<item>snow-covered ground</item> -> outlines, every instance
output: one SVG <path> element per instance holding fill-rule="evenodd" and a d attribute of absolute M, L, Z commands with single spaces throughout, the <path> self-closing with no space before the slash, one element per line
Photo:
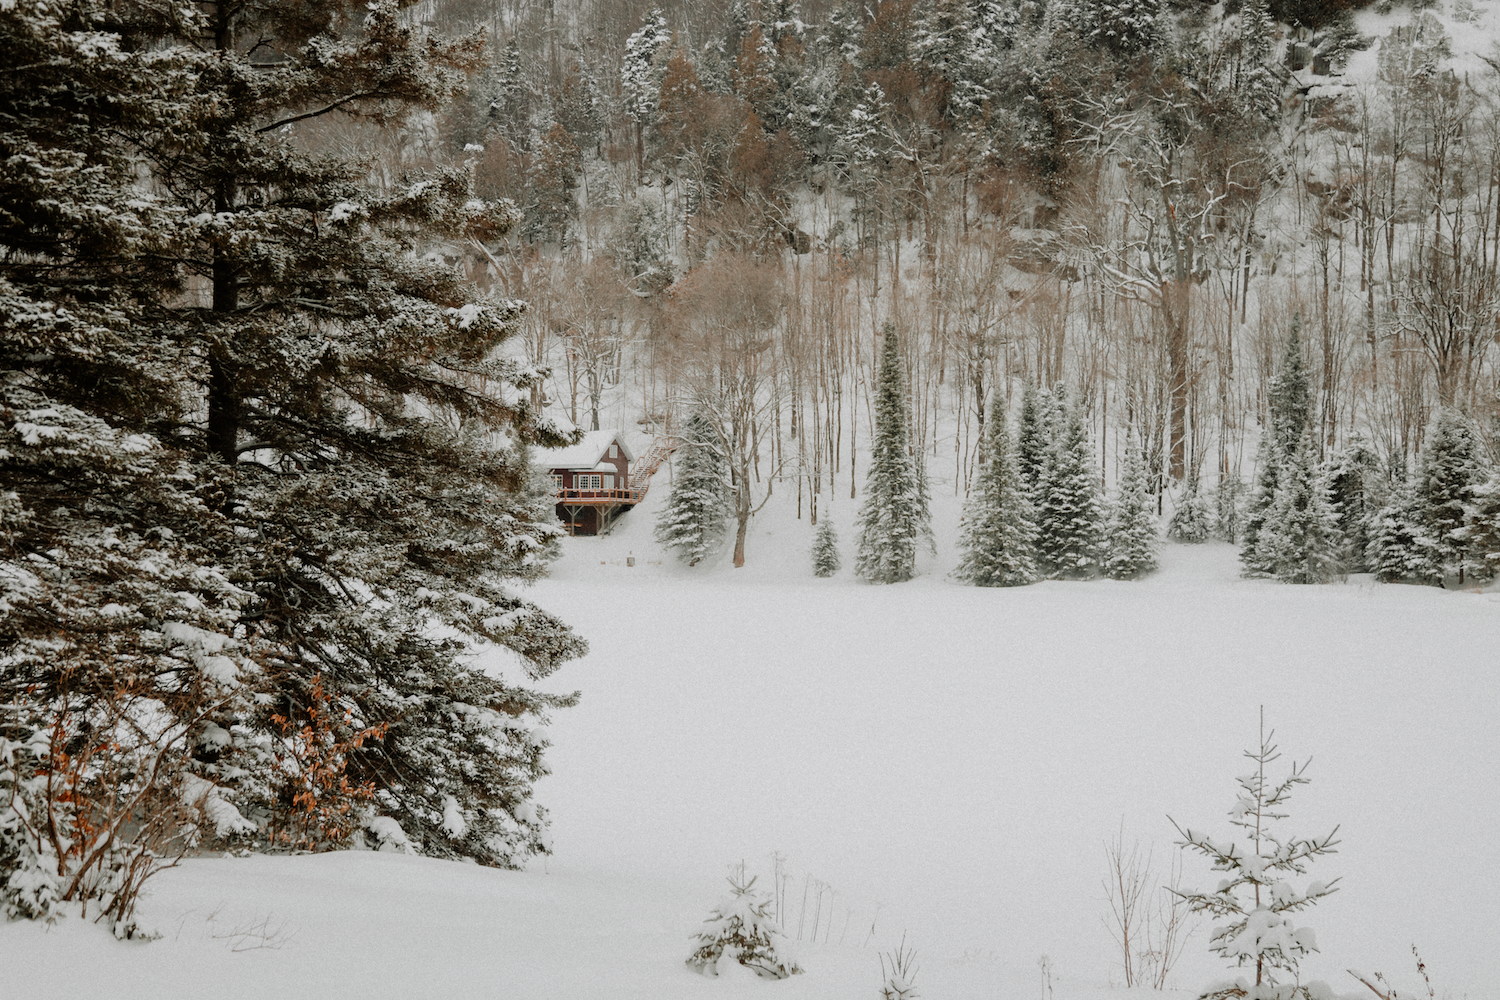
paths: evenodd
<path fill-rule="evenodd" d="M 1226 815 L 1263 704 L 1289 759 L 1316 758 L 1284 829 L 1310 837 L 1340 825 L 1341 849 L 1310 877 L 1343 876 L 1342 891 L 1307 915 L 1322 948 L 1304 971 L 1353 996 L 1362 990 L 1343 969 L 1383 970 L 1405 984 L 1415 977 L 1409 947 L 1417 943 L 1442 997 L 1493 997 L 1500 923 L 1500 866 L 1488 844 L 1499 823 L 1500 595 L 1371 584 L 1295 587 L 1239 579 L 1232 548 L 1166 546 L 1162 572 L 1142 582 L 1047 583 L 1015 590 L 978 590 L 949 583 L 957 500 L 935 498 L 938 554 L 918 581 L 886 588 L 811 577 L 806 556 L 813 532 L 784 487 L 751 529 L 747 566 L 680 567 L 651 542 L 651 517 L 666 493 L 665 476 L 609 537 L 566 540 L 566 555 L 533 594 L 590 638 L 592 654 L 558 673 L 557 688 L 582 688 L 583 704 L 554 719 L 553 775 L 538 787 L 554 818 L 555 854 L 521 873 L 383 854 L 195 859 L 157 877 L 139 914 L 162 940 L 119 944 L 94 925 L 0 925 L 0 997 L 514 997 L 519 998 L 763 996 L 869 999 L 880 983 L 876 952 L 906 936 L 918 948 L 922 996 L 1046 999 L 1038 958 L 1049 955 L 1057 998 L 1123 997 L 1103 917 L 1103 842 L 1121 830 L 1168 858 L 1175 833 L 1166 817 L 1229 835 Z M 775 851 L 785 857 L 787 930 L 801 937 L 806 974 L 781 983 L 708 981 L 685 969 L 690 936 L 725 890 L 726 867 L 742 860 L 769 887 Z M 1198 930 L 1173 981 L 1190 992 L 1222 974 Z M 848 553 L 854 512 L 846 496 L 834 509 Z M 820 941 L 809 944 L 821 881 Z M 1189 865 L 1189 886 L 1209 879 Z"/>

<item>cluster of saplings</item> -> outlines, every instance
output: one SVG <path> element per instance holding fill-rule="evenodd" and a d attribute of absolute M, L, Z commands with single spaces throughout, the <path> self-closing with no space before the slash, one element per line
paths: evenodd
<path fill-rule="evenodd" d="M 1157 568 L 1156 536 L 1142 455 L 1134 445 L 1128 446 L 1117 496 L 1106 501 L 1080 412 L 1069 404 L 1062 386 L 1048 392 L 1025 390 L 1018 439 L 1013 449 L 1006 425 L 1003 398 L 998 393 L 990 408 L 983 463 L 963 519 L 959 580 L 981 586 L 1016 586 L 1043 579 L 1085 579 L 1102 575 L 1133 580 Z M 896 329 L 887 325 L 876 389 L 874 442 L 858 523 L 856 575 L 874 583 L 895 583 L 913 578 L 918 549 L 931 544 L 929 492 L 925 475 L 909 445 L 907 397 Z M 723 538 L 728 511 L 729 476 L 711 421 L 696 413 L 687 419 L 673 492 L 655 530 L 659 542 L 675 548 L 691 566 L 717 549 Z M 840 563 L 832 522 L 825 516 L 818 527 L 813 550 L 814 572 L 823 577 L 839 571 Z"/>
<path fill-rule="evenodd" d="M 1281 368 L 1270 387 L 1270 424 L 1260 446 L 1253 489 L 1244 504 L 1239 479 L 1225 478 L 1211 504 L 1193 477 L 1168 527 L 1169 538 L 1198 543 L 1213 535 L 1240 544 L 1245 575 L 1299 583 L 1327 582 L 1351 572 L 1373 573 L 1381 581 L 1434 584 L 1490 579 L 1500 567 L 1500 473 L 1486 461 L 1479 437 L 1470 422 L 1454 409 L 1440 408 L 1427 435 L 1422 460 L 1414 475 L 1381 459 L 1361 438 L 1355 437 L 1346 448 L 1319 462 L 1309 424 L 1309 379 L 1300 344 L 1299 323 L 1294 321 L 1285 344 Z"/>

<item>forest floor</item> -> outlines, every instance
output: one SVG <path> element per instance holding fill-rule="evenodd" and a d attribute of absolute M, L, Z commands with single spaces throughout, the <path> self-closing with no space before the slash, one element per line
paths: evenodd
<path fill-rule="evenodd" d="M 1280 830 L 1306 838 L 1339 827 L 1340 849 L 1307 878 L 1343 877 L 1338 893 L 1298 920 L 1315 927 L 1322 952 L 1304 962 L 1304 980 L 1325 980 L 1350 997 L 1366 992 L 1344 970 L 1384 970 L 1406 992 L 1416 979 L 1411 944 L 1420 948 L 1440 997 L 1493 997 L 1494 945 L 1500 938 L 1500 864 L 1487 845 L 1500 824 L 1500 730 L 1500 594 L 1379 585 L 1365 578 L 1311 588 L 1240 579 L 1232 547 L 1164 545 L 1162 570 L 1142 582 L 1044 583 L 1014 590 L 980 590 L 949 583 L 958 500 L 936 496 L 937 551 L 913 583 L 875 588 L 852 579 L 852 503 L 835 508 L 847 565 L 834 579 L 815 580 L 807 566 L 812 530 L 784 488 L 753 524 L 743 570 L 724 559 L 688 570 L 651 542 L 651 522 L 668 489 L 665 473 L 644 505 L 603 538 L 566 539 L 564 556 L 531 596 L 576 626 L 593 650 L 548 681 L 550 690 L 583 690 L 582 704 L 554 718 L 550 776 L 536 793 L 552 814 L 555 853 L 518 873 L 384 853 L 190 859 L 151 882 L 138 917 L 160 940 L 118 943 L 95 924 L 0 924 L 0 997 L 499 997 L 547 1000 L 724 996 L 870 1000 L 882 982 L 877 955 L 902 939 L 917 948 L 924 999 L 1084 1000 L 1127 996 L 1104 916 L 1105 843 L 1119 835 L 1152 851 L 1159 883 L 1176 852 L 1171 818 L 1226 838 L 1242 751 L 1257 743 L 1260 706 L 1290 761 L 1315 758 Z M 782 919 L 807 971 L 784 982 L 707 980 L 684 967 L 692 935 L 726 891 L 727 868 L 742 861 L 763 890 L 777 886 Z M 1199 924 L 1169 982 L 1183 998 L 1227 974 Z M 1187 858 L 1184 885 L 1211 887 L 1212 875 Z"/>

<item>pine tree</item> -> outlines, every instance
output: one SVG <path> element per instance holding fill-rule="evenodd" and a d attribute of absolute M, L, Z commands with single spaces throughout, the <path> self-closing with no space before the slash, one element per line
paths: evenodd
<path fill-rule="evenodd" d="M 732 894 L 716 906 L 697 937 L 696 947 L 685 964 L 703 975 L 719 977 L 729 974 L 733 965 L 743 966 L 762 979 L 784 979 L 803 971 L 794 959 L 788 955 L 789 941 L 770 913 L 770 902 L 754 892 L 755 877 L 746 880 L 742 869 L 729 879 Z"/>
<path fill-rule="evenodd" d="M 1043 399 L 1035 386 L 1029 383 L 1023 391 L 1017 441 L 1017 472 L 1025 495 L 1035 508 L 1041 502 L 1046 470 L 1051 430 L 1048 424 L 1048 401 Z"/>
<path fill-rule="evenodd" d="M 1223 541 L 1234 544 L 1240 541 L 1242 533 L 1241 500 L 1244 490 L 1244 484 L 1237 473 L 1223 475 L 1214 495 L 1214 535 Z"/>
<path fill-rule="evenodd" d="M 1340 537 L 1335 512 L 1327 498 L 1327 487 L 1318 474 L 1311 457 L 1312 445 L 1309 437 L 1288 455 L 1282 467 L 1275 499 L 1268 511 L 1260 532 L 1259 550 L 1267 560 L 1275 577 L 1283 582 L 1303 584 L 1328 582 L 1340 572 Z"/>
<path fill-rule="evenodd" d="M 1467 547 L 1463 531 L 1467 509 L 1474 501 L 1473 489 L 1486 477 L 1478 456 L 1474 434 L 1467 420 L 1450 408 L 1439 413 L 1429 433 L 1414 496 L 1416 511 L 1427 536 L 1435 543 L 1437 559 L 1444 572 L 1458 572 L 1460 584 L 1464 576 Z"/>
<path fill-rule="evenodd" d="M 1151 499 L 1147 488 L 1144 457 L 1135 445 L 1133 435 L 1128 435 L 1124 463 L 1119 485 L 1119 493 L 1112 504 L 1106 534 L 1106 550 L 1105 573 L 1113 579 L 1124 580 L 1137 579 L 1158 569 L 1158 540 L 1157 527 L 1151 511 Z"/>
<path fill-rule="evenodd" d="M 1044 494 L 1037 508 L 1037 548 L 1039 568 L 1050 578 L 1083 579 L 1098 576 L 1104 557 L 1104 508 L 1092 453 L 1080 413 L 1075 408 L 1063 415 L 1060 433 L 1050 450 L 1043 489 Z"/>
<path fill-rule="evenodd" d="M 678 556 L 690 566 L 696 565 L 704 558 L 718 551 L 724 540 L 730 510 L 728 465 L 712 422 L 703 413 L 695 411 L 685 421 L 681 436 L 682 444 L 678 451 L 671 494 L 657 521 L 654 537 L 662 544 L 678 550 Z"/>
<path fill-rule="evenodd" d="M 960 529 L 962 557 L 955 576 L 964 582 L 979 586 L 1014 586 L 1032 583 L 1038 578 L 1034 554 L 1036 532 L 1031 508 L 1012 453 L 1001 393 L 995 392 L 991 402 L 980 469 L 975 481 L 972 498 L 965 506 Z"/>
<path fill-rule="evenodd" d="M 1493 579 L 1500 571 L 1500 473 L 1492 473 L 1486 482 L 1472 490 L 1473 501 L 1466 511 L 1466 524 L 1463 537 L 1473 575 L 1480 579 Z"/>
<path fill-rule="evenodd" d="M 1270 13 L 1267 0 L 1244 0 L 1240 14 L 1239 38 L 1240 48 L 1235 81 L 1235 85 L 1242 107 L 1252 115 L 1266 121 L 1275 121 L 1281 113 L 1281 86 L 1270 66 L 1275 25 Z"/>
<path fill-rule="evenodd" d="M 1328 475 L 1328 497 L 1335 510 L 1342 546 L 1344 560 L 1351 572 L 1369 572 L 1365 557 L 1370 539 L 1370 526 L 1377 511 L 1383 506 L 1388 491 L 1379 458 L 1357 434 L 1333 460 Z"/>
<path fill-rule="evenodd" d="M 1195 468 L 1189 475 L 1184 493 L 1168 525 L 1167 537 L 1176 541 L 1194 544 L 1206 542 L 1212 533 L 1210 512 L 1207 501 L 1201 493 L 1199 476 Z"/>
<path fill-rule="evenodd" d="M 1259 750 L 1244 752 L 1257 769 L 1236 780 L 1240 790 L 1229 820 L 1245 839 L 1245 843 L 1225 842 L 1203 831 L 1174 824 L 1181 836 L 1180 847 L 1203 856 L 1222 877 L 1213 892 L 1188 892 L 1181 895 L 1193 912 L 1206 913 L 1219 921 L 1210 938 L 1210 949 L 1239 968 L 1253 967 L 1254 983 L 1245 978 L 1202 994 L 1199 1000 L 1269 1000 L 1314 1000 L 1332 993 L 1301 984 L 1297 973 L 1300 959 L 1318 950 L 1312 929 L 1294 926 L 1291 918 L 1336 891 L 1338 879 L 1310 882 L 1302 890 L 1290 884 L 1291 877 L 1307 875 L 1309 863 L 1335 851 L 1337 828 L 1322 838 L 1303 839 L 1278 833 L 1273 824 L 1288 817 L 1285 808 L 1293 789 L 1310 781 L 1305 776 L 1307 764 L 1292 763 L 1289 775 L 1279 782 L 1267 777 L 1266 769 L 1281 757 L 1272 732 L 1266 733 L 1262 716 Z"/>
<path fill-rule="evenodd" d="M 830 516 L 824 513 L 820 518 L 816 531 L 812 553 L 813 568 L 815 576 L 825 578 L 835 575 L 841 569 L 841 560 L 838 549 L 837 537 Z"/>
<path fill-rule="evenodd" d="M 659 108 L 661 78 L 665 69 L 665 61 L 660 57 L 672 39 L 664 14 L 660 8 L 654 8 L 647 16 L 643 25 L 626 40 L 624 60 L 621 71 L 620 84 L 625 100 L 626 113 L 642 128 L 654 124 Z"/>
<path fill-rule="evenodd" d="M 545 741 L 532 724 L 574 698 L 538 693 L 479 669 L 475 654 L 496 644 L 513 649 L 530 677 L 543 677 L 587 647 L 558 620 L 520 597 L 507 581 L 541 575 L 559 535 L 549 496 L 533 488 L 527 445 L 569 440 L 530 408 L 530 389 L 546 375 L 504 354 L 518 305 L 480 303 L 432 245 L 502 238 L 515 219 L 507 206 L 473 199 L 463 167 L 413 175 L 385 193 L 368 188 L 369 168 L 322 152 L 309 126 L 346 113 L 379 126 L 442 107 L 484 60 L 480 38 L 446 41 L 420 28 L 393 3 L 221 7 L 211 25 L 194 10 L 81 3 L 62 14 L 33 0 L 0 10 L 0 49 L 29 55 L 4 75 L 0 243 L 11 251 L 0 266 L 0 481 L 7 485 L 3 564 L 29 568 L 7 606 L 7 662 L 0 699 L 29 707 L 0 721 L 0 740 L 33 746 L 40 733 L 72 741 L 148 703 L 161 725 L 121 751 L 169 761 L 168 781 L 201 781 L 267 831 L 301 807 L 289 770 L 322 690 L 342 776 L 371 797 L 354 801 L 358 817 L 395 820 L 423 852 L 509 866 L 546 847 L 546 813 L 531 802 L 531 783 L 546 771 Z M 87 796 L 73 797 L 76 826 L 95 830 Z M 65 699 L 77 732 L 53 727 Z"/>
<path fill-rule="evenodd" d="M 903 582 L 914 577 L 917 547 L 924 538 L 931 543 L 930 516 L 927 484 L 910 452 L 905 379 L 896 328 L 888 322 L 884 329 L 881 364 L 876 386 L 874 437 L 870 464 L 858 520 L 858 538 L 855 571 L 860 578 L 877 583 Z"/>
<path fill-rule="evenodd" d="M 1276 557 L 1261 544 L 1261 530 L 1278 495 L 1282 468 L 1291 452 L 1297 448 L 1305 430 L 1310 396 L 1309 379 L 1300 341 L 1301 317 L 1299 313 L 1294 315 L 1284 347 L 1280 369 L 1269 385 L 1270 426 L 1262 436 L 1257 459 L 1257 477 L 1243 525 L 1241 559 L 1246 576 L 1273 576 L 1276 571 Z"/>
<path fill-rule="evenodd" d="M 1365 563 L 1378 580 L 1388 583 L 1412 583 L 1442 586 L 1443 574 L 1438 546 L 1428 534 L 1419 513 L 1412 488 L 1408 485 L 1393 492 L 1386 505 L 1371 517 Z"/>

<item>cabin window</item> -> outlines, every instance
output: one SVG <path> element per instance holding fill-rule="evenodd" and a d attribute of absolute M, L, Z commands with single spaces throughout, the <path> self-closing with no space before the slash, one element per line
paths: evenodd
<path fill-rule="evenodd" d="M 601 489 L 601 476 L 597 474 L 575 474 L 575 488 L 579 490 L 597 490 Z"/>
<path fill-rule="evenodd" d="M 612 459 L 618 458 L 618 444 L 613 443 L 609 446 L 608 453 L 608 457 Z"/>
<path fill-rule="evenodd" d="M 614 484 L 615 476 L 611 474 L 603 474 L 602 479 L 602 488 L 606 490 L 614 490 Z"/>
<path fill-rule="evenodd" d="M 554 473 L 550 476 L 554 490 L 560 491 L 564 488 L 562 475 Z"/>

